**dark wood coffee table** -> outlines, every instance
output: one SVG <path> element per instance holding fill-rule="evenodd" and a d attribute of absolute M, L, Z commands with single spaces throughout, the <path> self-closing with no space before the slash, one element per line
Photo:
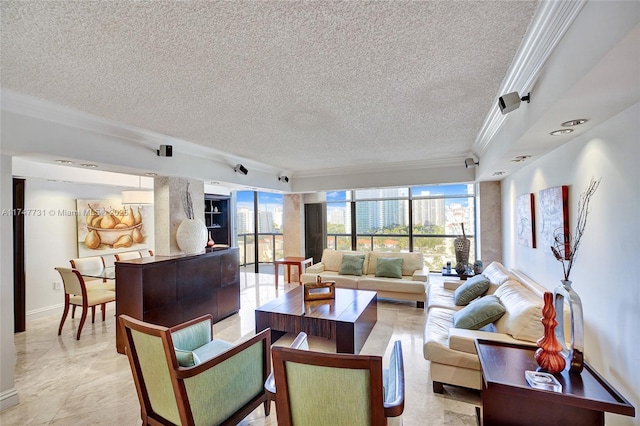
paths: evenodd
<path fill-rule="evenodd" d="M 604 425 L 604 411 L 635 417 L 635 408 L 585 361 L 584 370 L 578 375 L 565 371 L 554 375 L 563 387 L 561 392 L 536 389 L 529 386 L 525 378 L 525 370 L 536 370 L 538 366 L 534 358 L 535 347 L 517 345 L 478 339 L 476 343 L 482 374 L 482 401 L 481 424 L 488 425 L 511 425 L 536 426 L 544 424 L 563 425 Z"/>
<path fill-rule="evenodd" d="M 255 328 L 257 333 L 270 327 L 272 343 L 287 333 L 294 333 L 305 332 L 309 335 L 327 338 L 336 342 L 336 352 L 358 354 L 362 348 L 377 320 L 377 292 L 336 288 L 335 299 L 309 301 L 305 302 L 303 296 L 303 287 L 299 286 L 255 310 Z"/>

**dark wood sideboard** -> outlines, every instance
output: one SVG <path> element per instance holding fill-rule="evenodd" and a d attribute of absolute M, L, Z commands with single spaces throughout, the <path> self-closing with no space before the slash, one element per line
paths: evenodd
<path fill-rule="evenodd" d="M 116 322 L 119 315 L 125 314 L 137 319 L 164 326 L 170 327 L 205 314 L 211 314 L 216 322 L 239 311 L 240 305 L 240 284 L 238 248 L 227 248 L 196 255 L 158 256 L 116 262 Z M 116 329 L 116 345 L 118 353 L 124 353 L 124 340 L 118 323 Z"/>

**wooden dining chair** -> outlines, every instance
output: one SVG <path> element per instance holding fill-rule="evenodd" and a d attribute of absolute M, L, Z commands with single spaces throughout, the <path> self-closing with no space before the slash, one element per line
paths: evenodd
<path fill-rule="evenodd" d="M 142 257 L 141 253 L 138 251 L 133 251 L 129 252 L 117 253 L 115 255 L 117 261 L 129 260 L 134 259 L 138 259 Z"/>
<path fill-rule="evenodd" d="M 101 255 L 102 260 L 105 267 L 114 267 L 116 259 L 115 254 L 107 254 L 105 255 Z"/>
<path fill-rule="evenodd" d="M 93 272 L 103 270 L 105 266 L 104 259 L 100 256 L 92 256 L 88 257 L 70 259 L 71 268 L 77 270 L 82 273 L 87 272 Z M 108 290 L 115 291 L 115 284 L 109 282 L 105 279 L 85 279 L 85 283 L 87 286 L 88 291 L 95 290 Z"/>
<path fill-rule="evenodd" d="M 78 270 L 81 274 L 84 272 L 95 272 L 104 269 L 105 265 L 104 259 L 100 256 L 91 256 L 87 257 L 70 259 L 71 268 Z M 114 292 L 116 291 L 114 280 L 100 279 L 94 278 L 86 279 L 83 276 L 87 291 L 104 291 L 106 290 Z M 71 319 L 75 318 L 76 305 L 72 305 Z"/>
<path fill-rule="evenodd" d="M 59 272 L 62 278 L 65 292 L 65 302 L 64 309 L 57 335 L 61 335 L 62 329 L 69 311 L 70 306 L 78 306 L 82 307 L 82 313 L 80 322 L 77 333 L 76 340 L 80 339 L 81 332 L 86 319 L 88 309 L 91 308 L 92 312 L 92 323 L 95 323 L 95 307 L 100 304 L 102 313 L 102 321 L 106 320 L 106 304 L 115 300 L 115 292 L 107 290 L 100 290 L 88 291 L 81 273 L 75 269 L 56 267 L 55 269 Z"/>
<path fill-rule="evenodd" d="M 148 257 L 152 257 L 154 255 L 152 250 L 140 250 L 139 252 L 142 258 Z"/>

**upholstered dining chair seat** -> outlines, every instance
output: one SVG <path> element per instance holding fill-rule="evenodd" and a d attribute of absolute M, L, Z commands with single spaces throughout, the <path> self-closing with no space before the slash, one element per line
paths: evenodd
<path fill-rule="evenodd" d="M 97 305 L 114 301 L 114 292 L 107 290 L 95 290 L 87 292 L 87 302 L 88 306 Z M 81 295 L 71 295 L 69 298 L 69 303 L 81 306 L 83 302 L 83 299 Z"/>
<path fill-rule="evenodd" d="M 113 293 L 116 290 L 115 285 L 115 281 L 111 280 L 104 282 L 100 280 L 89 280 L 84 282 L 88 292 L 96 292 L 109 291 Z"/>

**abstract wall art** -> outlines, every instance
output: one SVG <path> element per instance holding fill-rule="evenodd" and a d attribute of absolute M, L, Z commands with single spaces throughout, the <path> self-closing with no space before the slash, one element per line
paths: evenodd
<path fill-rule="evenodd" d="M 540 239 L 545 250 L 551 253 L 550 247 L 554 245 L 554 235 L 564 236 L 564 240 L 568 242 L 569 226 L 568 197 L 568 186 L 558 186 L 539 191 L 540 213 L 541 220 Z"/>
<path fill-rule="evenodd" d="M 516 198 L 516 233 L 519 244 L 532 248 L 536 248 L 535 227 L 534 200 L 534 193 L 521 195 Z"/>

